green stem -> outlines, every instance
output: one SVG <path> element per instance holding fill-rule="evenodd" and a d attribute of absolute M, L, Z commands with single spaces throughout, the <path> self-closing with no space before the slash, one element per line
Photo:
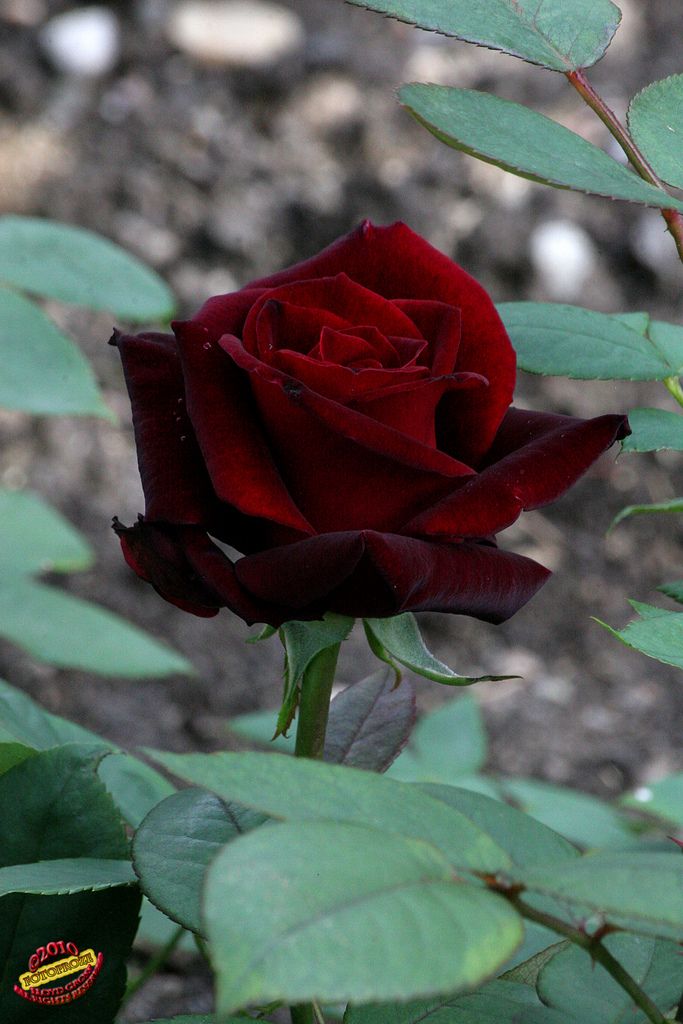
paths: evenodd
<path fill-rule="evenodd" d="M 316 759 L 321 759 L 323 755 L 331 694 L 340 647 L 340 644 L 335 644 L 318 653 L 312 661 L 303 676 L 299 704 L 295 748 L 295 756 Z M 292 1024 L 319 1024 L 315 1003 L 293 1004 L 290 1008 Z"/>
<path fill-rule="evenodd" d="M 683 389 L 679 378 L 675 376 L 665 378 L 663 382 L 667 389 L 679 405 L 683 406 Z"/>
<path fill-rule="evenodd" d="M 588 952 L 594 962 L 598 962 L 622 988 L 653 1024 L 666 1024 L 666 1019 L 654 1003 L 633 978 L 605 947 L 600 940 L 590 936 L 561 920 L 543 912 L 539 911 L 525 903 L 516 894 L 504 893 L 522 916 L 546 927 L 565 937 Z"/>
<path fill-rule="evenodd" d="M 295 756 L 321 759 L 323 754 L 331 693 L 340 646 L 335 644 L 318 653 L 311 662 L 302 679 L 295 747 Z"/>
<path fill-rule="evenodd" d="M 566 72 L 567 79 L 608 129 L 621 147 L 637 174 L 644 180 L 668 194 L 664 183 L 656 173 L 627 130 L 589 82 L 583 70 Z M 675 242 L 679 257 L 683 262 L 683 216 L 677 210 L 669 208 L 660 211 Z"/>
<path fill-rule="evenodd" d="M 173 933 L 165 945 L 158 950 L 149 960 L 139 975 L 127 984 L 122 1006 L 126 1004 L 166 962 L 180 941 L 186 929 L 180 925 Z"/>

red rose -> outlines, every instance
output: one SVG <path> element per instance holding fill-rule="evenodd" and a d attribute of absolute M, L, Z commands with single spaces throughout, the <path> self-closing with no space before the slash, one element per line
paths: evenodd
<path fill-rule="evenodd" d="M 327 610 L 353 616 L 387 617 L 408 610 L 450 611 L 498 622 L 516 612 L 543 583 L 549 572 L 530 559 L 497 549 L 494 534 L 511 524 L 522 511 L 554 501 L 628 428 L 622 415 L 587 420 L 509 409 L 515 377 L 515 355 L 490 298 L 470 276 L 403 224 L 378 229 L 367 222 L 313 258 L 231 294 L 210 299 L 193 319 L 173 324 L 174 334 L 116 335 L 130 395 L 146 509 L 144 519 L 130 529 L 115 523 L 127 562 L 168 601 L 199 615 L 212 615 L 225 605 L 250 623 L 320 618 Z M 217 541 L 242 553 L 234 562 Z"/>

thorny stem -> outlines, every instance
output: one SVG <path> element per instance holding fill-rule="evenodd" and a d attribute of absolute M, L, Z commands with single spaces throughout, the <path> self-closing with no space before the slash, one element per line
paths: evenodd
<path fill-rule="evenodd" d="M 568 939 L 588 952 L 594 962 L 599 963 L 631 998 L 653 1024 L 667 1024 L 666 1019 L 659 1009 L 633 978 L 606 948 L 597 937 L 592 937 L 561 920 L 532 907 L 522 901 L 516 893 L 502 892 L 522 916 L 543 925 Z"/>
<path fill-rule="evenodd" d="M 666 192 L 666 187 L 615 114 L 593 88 L 587 79 L 584 71 L 580 70 L 567 72 L 566 76 L 570 83 L 602 121 L 619 144 L 638 175 L 650 184 Z M 674 240 L 681 261 L 683 261 L 683 216 L 677 210 L 669 208 L 660 211 Z"/>

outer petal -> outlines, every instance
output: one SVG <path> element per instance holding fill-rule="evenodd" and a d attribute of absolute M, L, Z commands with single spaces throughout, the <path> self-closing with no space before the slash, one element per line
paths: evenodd
<path fill-rule="evenodd" d="M 216 615 L 222 603 L 215 592 L 194 572 L 185 555 L 183 542 L 194 533 L 204 534 L 201 529 L 189 527 L 177 528 L 147 523 L 141 518 L 133 527 L 124 527 L 115 517 L 113 527 L 120 541 L 125 560 L 141 579 L 152 584 L 154 588 L 163 598 L 184 610 L 202 617 L 210 617 Z"/>
<path fill-rule="evenodd" d="M 254 597 L 275 604 L 291 603 L 293 619 L 318 618 L 320 608 L 352 616 L 388 617 L 409 610 L 429 610 L 465 614 L 493 622 L 504 621 L 532 597 L 549 575 L 548 570 L 527 558 L 501 551 L 486 544 L 463 543 L 454 545 L 422 541 L 402 536 L 371 531 L 328 534 L 243 558 L 234 565 L 237 578 Z M 322 590 L 326 583 L 329 589 L 326 595 Z"/>
<path fill-rule="evenodd" d="M 189 524 L 202 522 L 211 514 L 216 503 L 192 427 L 187 415 L 182 370 L 173 336 L 149 333 L 132 336 L 115 332 L 111 340 L 119 349 L 131 402 L 139 468 L 146 501 L 146 513 L 149 518 Z"/>
<path fill-rule="evenodd" d="M 188 410 L 201 450 L 196 459 L 205 461 L 215 491 L 219 498 L 246 514 L 281 524 L 304 534 L 313 533 L 312 528 L 294 502 L 272 460 L 259 418 L 250 396 L 247 379 L 217 345 L 209 340 L 206 329 L 190 321 L 174 325 L 182 358 Z"/>
<path fill-rule="evenodd" d="M 202 617 L 212 617 L 223 607 L 227 607 L 251 624 L 255 622 L 270 622 L 279 624 L 290 617 L 288 610 L 274 608 L 246 592 L 235 578 L 233 563 L 209 538 L 201 529 L 193 527 L 177 528 L 148 523 L 141 519 L 135 526 L 126 529 L 114 519 L 114 528 L 119 537 L 125 559 L 132 569 L 145 581 L 151 583 L 162 597 L 183 610 Z"/>
<path fill-rule="evenodd" d="M 435 506 L 414 518 L 405 528 L 409 532 L 432 537 L 479 537 L 498 532 L 511 524 L 523 510 L 540 507 L 555 500 L 571 486 L 613 442 L 630 432 L 624 415 L 608 415 L 588 420 L 550 414 L 510 409 L 490 453 L 492 464 Z"/>
<path fill-rule="evenodd" d="M 462 335 L 455 370 L 479 373 L 491 378 L 491 387 L 485 395 L 475 392 L 443 401 L 448 413 L 442 419 L 442 442 L 443 448 L 468 463 L 476 463 L 487 451 L 511 401 L 515 378 L 515 356 L 506 332 L 490 298 L 482 287 L 461 268 L 401 222 L 382 229 L 366 221 L 356 230 L 340 239 L 314 257 L 279 273 L 253 282 L 249 287 L 273 288 L 289 283 L 344 272 L 355 281 L 389 299 L 432 299 L 460 308 L 462 318 Z"/>
<path fill-rule="evenodd" d="M 290 492 L 318 533 L 365 528 L 394 530 L 419 510 L 431 505 L 453 489 L 455 479 L 472 473 L 470 468 L 369 417 L 317 394 L 274 368 L 254 359 L 235 338 L 225 337 L 219 343 L 239 366 L 250 372 L 251 386 L 266 426 L 274 454 Z"/>
<path fill-rule="evenodd" d="M 263 289 L 253 289 L 248 287 L 235 292 L 213 297 L 207 300 L 193 318 L 191 322 L 198 324 L 206 329 L 209 341 L 216 341 L 225 333 L 231 333 L 241 335 L 247 315 L 254 303 L 262 294 Z"/>

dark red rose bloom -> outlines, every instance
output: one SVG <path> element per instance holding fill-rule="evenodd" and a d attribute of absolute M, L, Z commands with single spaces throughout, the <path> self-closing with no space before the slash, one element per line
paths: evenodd
<path fill-rule="evenodd" d="M 130 395 L 146 512 L 132 529 L 115 523 L 127 562 L 167 600 L 198 615 L 212 615 L 225 605 L 250 623 L 320 618 L 327 610 L 351 616 L 385 617 L 409 610 L 448 611 L 500 622 L 518 610 L 544 582 L 549 572 L 530 559 L 498 549 L 493 536 L 516 520 L 522 510 L 546 505 L 565 491 L 614 441 L 628 433 L 625 417 L 614 415 L 585 420 L 510 408 L 515 376 L 515 354 L 489 296 L 468 274 L 401 223 L 378 229 L 367 222 L 313 258 L 233 293 L 210 299 L 193 319 L 173 324 L 174 334 L 116 335 Z M 233 561 L 224 545 L 241 554 Z"/>

